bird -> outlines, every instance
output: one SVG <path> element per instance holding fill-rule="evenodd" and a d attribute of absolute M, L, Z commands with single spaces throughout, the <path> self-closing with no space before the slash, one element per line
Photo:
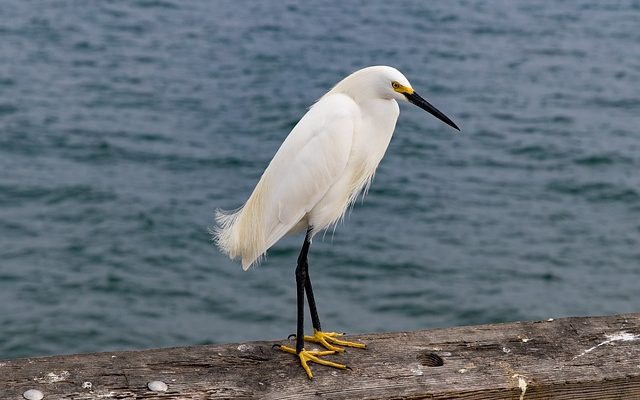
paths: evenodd
<path fill-rule="evenodd" d="M 366 348 L 365 344 L 340 339 L 341 333 L 322 331 L 309 274 L 308 254 L 315 234 L 334 226 L 343 219 L 348 208 L 361 195 L 366 193 L 391 140 L 399 114 L 399 103 L 411 103 L 426 111 L 458 131 L 460 127 L 416 92 L 406 77 L 396 68 L 388 66 L 371 66 L 356 71 L 344 78 L 312 105 L 287 136 L 268 165 L 248 199 L 240 208 L 232 211 L 216 210 L 216 225 L 211 231 L 216 246 L 232 260 L 239 259 L 244 270 L 260 262 L 268 249 L 286 235 L 306 232 L 295 270 L 297 306 L 297 327 L 295 337 L 295 348 L 284 345 L 276 345 L 280 350 L 297 356 L 309 379 L 313 378 L 309 362 L 341 369 L 349 369 L 346 365 L 327 360 L 321 357 L 343 352 L 345 347 Z M 314 335 L 304 336 L 305 293 L 311 316 Z M 304 341 L 319 343 L 327 350 L 305 350 Z"/>

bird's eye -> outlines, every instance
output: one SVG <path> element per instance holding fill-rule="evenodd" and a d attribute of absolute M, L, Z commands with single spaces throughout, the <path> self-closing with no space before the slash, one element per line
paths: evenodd
<path fill-rule="evenodd" d="M 397 90 L 398 89 L 402 86 L 397 82 L 395 81 L 392 82 L 392 87 Z"/>

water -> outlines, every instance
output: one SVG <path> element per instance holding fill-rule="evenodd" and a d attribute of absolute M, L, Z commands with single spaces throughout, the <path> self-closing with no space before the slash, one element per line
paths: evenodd
<path fill-rule="evenodd" d="M 303 6 L 296 2 L 122 1 L 81 2 L 4 0 L 0 8 L 0 358 L 264 339 L 284 338 L 295 330 L 294 264 L 302 237 L 287 238 L 271 250 L 266 263 L 248 273 L 222 256 L 208 241 L 214 209 L 240 206 L 278 146 L 309 105 L 346 74 L 366 65 L 387 64 L 400 68 L 420 92 L 462 127 L 460 135 L 415 107 L 403 107 L 393 141 L 364 203 L 358 203 L 345 223 L 313 244 L 310 263 L 321 317 L 326 328 L 350 332 L 390 331 L 551 317 L 629 312 L 639 310 L 640 248 L 640 91 L 640 1 L 516 2 L 318 2 Z"/>

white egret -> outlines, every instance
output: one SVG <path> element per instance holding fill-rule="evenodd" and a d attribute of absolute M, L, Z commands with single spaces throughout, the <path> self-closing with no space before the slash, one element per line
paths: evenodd
<path fill-rule="evenodd" d="M 306 231 L 295 274 L 297 287 L 297 321 L 296 348 L 278 346 L 281 350 L 297 355 L 309 378 L 313 378 L 308 362 L 346 369 L 344 365 L 321 359 L 322 356 L 344 351 L 340 346 L 364 348 L 363 344 L 340 340 L 337 333 L 322 331 L 309 278 L 307 255 L 314 235 L 340 221 L 346 210 L 362 191 L 366 191 L 391 139 L 399 113 L 398 101 L 413 103 L 459 131 L 455 123 L 416 93 L 405 76 L 396 69 L 388 66 L 372 66 L 357 71 L 346 77 L 316 102 L 291 131 L 267 167 L 250 197 L 240 209 L 232 212 L 216 211 L 217 227 L 213 230 L 214 239 L 219 248 L 232 259 L 240 258 L 244 270 L 258 262 L 268 249 L 286 234 Z M 314 332 L 314 336 L 304 336 L 303 324 L 305 291 L 310 310 Z M 321 343 L 328 351 L 309 351 L 304 349 L 304 341 Z"/>

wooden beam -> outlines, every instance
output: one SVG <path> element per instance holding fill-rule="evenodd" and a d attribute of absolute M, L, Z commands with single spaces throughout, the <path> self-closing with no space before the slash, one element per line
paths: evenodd
<path fill-rule="evenodd" d="M 312 364 L 315 379 L 309 380 L 293 356 L 271 348 L 275 342 L 258 342 L 60 356 L 0 361 L 0 399 L 21 399 L 27 389 L 36 389 L 44 393 L 44 399 L 277 399 L 521 399 L 640 399 L 640 313 L 612 316 L 569 318 L 532 322 L 521 322 L 394 333 L 368 334 L 349 337 L 367 344 L 367 350 L 348 349 L 348 353 L 326 357 L 350 366 L 352 370 L 343 371 Z M 167 392 L 153 392 L 146 387 L 150 381 L 161 381 L 167 384 Z"/>

